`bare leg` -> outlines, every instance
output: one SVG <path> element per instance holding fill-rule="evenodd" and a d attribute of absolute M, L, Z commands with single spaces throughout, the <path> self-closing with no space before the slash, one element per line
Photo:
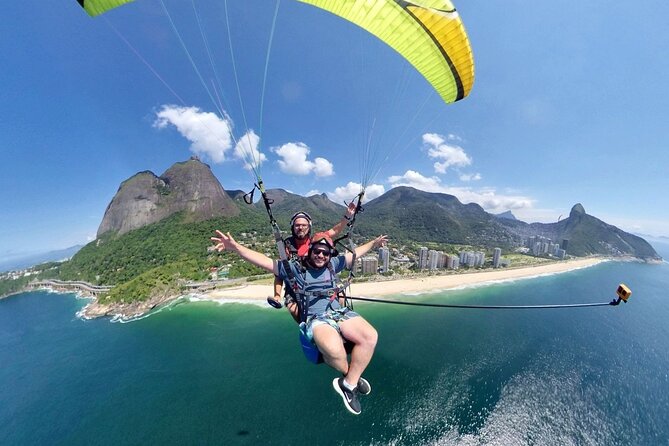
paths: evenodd
<path fill-rule="evenodd" d="M 339 371 L 345 375 L 349 369 L 346 351 L 341 337 L 337 330 L 331 326 L 326 324 L 322 324 L 313 328 L 313 338 L 316 345 L 322 354 L 325 362 L 331 367 Z"/>
<path fill-rule="evenodd" d="M 372 358 L 378 337 L 377 331 L 366 320 L 361 317 L 355 317 L 338 323 L 343 337 L 354 344 L 351 354 L 350 364 L 346 373 L 346 381 L 352 385 L 356 385 Z"/>

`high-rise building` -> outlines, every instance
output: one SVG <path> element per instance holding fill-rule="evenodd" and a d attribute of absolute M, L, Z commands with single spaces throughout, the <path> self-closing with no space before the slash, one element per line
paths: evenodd
<path fill-rule="evenodd" d="M 482 267 L 485 262 L 485 253 L 478 251 L 476 252 L 468 251 L 461 252 L 459 257 L 460 263 L 466 265 L 470 267 Z"/>
<path fill-rule="evenodd" d="M 434 250 L 429 250 L 428 253 L 427 267 L 431 270 L 434 270 L 438 268 L 438 266 L 440 259 L 441 254 L 438 251 Z"/>
<path fill-rule="evenodd" d="M 542 242 L 538 241 L 536 242 L 535 242 L 532 248 L 532 254 L 535 256 L 539 256 L 541 253 Z"/>
<path fill-rule="evenodd" d="M 428 250 L 426 247 L 422 247 L 419 249 L 418 258 L 418 268 L 422 270 L 426 268 L 427 267 L 428 257 Z"/>
<path fill-rule="evenodd" d="M 366 256 L 361 259 L 362 274 L 376 274 L 378 271 L 378 267 L 379 263 L 377 257 Z"/>
<path fill-rule="evenodd" d="M 387 272 L 389 271 L 389 267 L 390 251 L 387 247 L 381 247 L 378 251 L 378 258 L 381 271 L 382 272 Z"/>
<path fill-rule="evenodd" d="M 494 248 L 493 259 L 493 266 L 494 268 L 498 268 L 500 266 L 501 254 L 501 249 L 499 248 Z"/>
<path fill-rule="evenodd" d="M 454 270 L 458 270 L 459 269 L 460 261 L 458 257 L 454 256 L 451 257 L 452 261 L 452 266 L 450 266 L 448 267 Z"/>

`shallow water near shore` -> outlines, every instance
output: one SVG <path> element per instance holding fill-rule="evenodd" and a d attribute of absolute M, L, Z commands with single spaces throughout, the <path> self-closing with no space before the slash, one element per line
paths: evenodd
<path fill-rule="evenodd" d="M 128 324 L 110 323 L 109 319 L 81 320 L 74 315 L 86 302 L 71 295 L 37 292 L 0 300 L 0 445 L 51 444 L 212 444 L 509 445 L 592 445 L 665 444 L 669 443 L 669 301 L 669 264 L 651 265 L 628 262 L 607 262 L 593 267 L 553 276 L 414 297 L 421 301 L 503 305 L 603 302 L 612 300 L 618 283 L 625 282 L 634 291 L 630 302 L 616 307 L 546 310 L 473 310 L 422 308 L 365 303 L 354 306 L 380 331 L 378 350 L 365 376 L 372 384 L 372 394 L 362 399 L 363 413 L 356 417 L 347 412 L 330 384 L 336 374 L 326 366 L 314 366 L 304 360 L 298 345 L 296 326 L 286 313 L 253 305 L 200 302 L 183 304 Z M 669 248 L 660 253 L 669 258 Z"/>

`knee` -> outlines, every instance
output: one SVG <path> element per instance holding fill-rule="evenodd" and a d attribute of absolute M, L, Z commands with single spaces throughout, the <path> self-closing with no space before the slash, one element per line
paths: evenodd
<path fill-rule="evenodd" d="M 330 350 L 322 352 L 324 357 L 328 363 L 344 361 L 348 360 L 347 359 L 347 355 L 346 351 L 343 347 L 340 349 Z"/>
<path fill-rule="evenodd" d="M 347 363 L 347 353 L 343 345 L 339 346 L 334 346 L 330 345 L 326 346 L 319 346 L 319 350 L 320 350 L 323 356 L 326 363 L 333 366 L 343 363 Z"/>
<path fill-rule="evenodd" d="M 363 342 L 370 347 L 374 348 L 376 346 L 378 339 L 378 332 L 374 328 L 370 326 L 363 334 Z"/>

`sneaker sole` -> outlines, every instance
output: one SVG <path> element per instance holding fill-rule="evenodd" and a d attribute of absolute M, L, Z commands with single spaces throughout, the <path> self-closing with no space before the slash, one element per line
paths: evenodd
<path fill-rule="evenodd" d="M 355 415 L 358 415 L 362 412 L 355 412 L 350 406 L 347 401 L 346 397 L 340 388 L 338 382 L 339 378 L 335 378 L 332 383 L 334 389 L 341 397 L 343 401 L 345 406 L 349 412 Z"/>
<path fill-rule="evenodd" d="M 363 393 L 359 391 L 359 394 L 365 396 L 370 394 L 372 389 L 371 386 L 367 380 L 361 377 L 360 380 L 360 381 L 364 381 L 366 383 L 369 390 L 368 392 L 364 393 Z M 359 387 L 358 388 L 359 390 Z"/>

